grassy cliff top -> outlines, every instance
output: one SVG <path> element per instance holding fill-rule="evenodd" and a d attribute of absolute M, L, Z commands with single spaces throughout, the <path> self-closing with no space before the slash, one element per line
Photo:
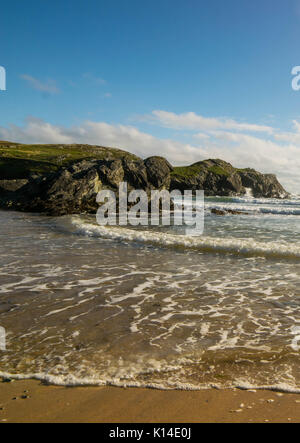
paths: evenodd
<path fill-rule="evenodd" d="M 198 162 L 190 166 L 179 167 L 175 167 L 171 175 L 181 178 L 185 178 L 192 177 L 198 175 L 202 173 L 206 173 L 210 172 L 216 175 L 229 177 L 236 170 L 233 166 L 226 162 L 222 160 L 216 159 L 203 160 L 205 161 Z"/>
<path fill-rule="evenodd" d="M 90 159 L 109 160 L 125 158 L 135 160 L 140 158 L 126 151 L 114 148 L 93 145 L 79 144 L 23 144 L 6 141 L 0 141 L 0 179 L 24 179 L 34 174 L 41 175 L 45 175 L 84 159 Z M 228 177 L 234 172 L 256 172 L 251 169 L 236 169 L 231 164 L 219 159 L 210 159 L 201 161 L 189 166 L 175 167 L 172 173 L 177 179 L 182 180 L 210 172 L 216 175 Z"/>
<path fill-rule="evenodd" d="M 137 159 L 138 157 L 125 151 L 118 149 L 99 146 L 75 144 L 70 145 L 56 144 L 38 144 L 34 145 L 14 143 L 6 141 L 0 141 L 0 179 L 17 179 L 26 178 L 31 174 L 46 174 L 54 172 L 63 166 L 68 166 L 77 161 L 84 159 L 117 159 L 126 157 L 132 159 Z"/>

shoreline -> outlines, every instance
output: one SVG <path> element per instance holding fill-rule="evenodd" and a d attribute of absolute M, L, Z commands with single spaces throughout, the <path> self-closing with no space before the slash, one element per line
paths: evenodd
<path fill-rule="evenodd" d="M 67 422 L 98 423 L 300 423 L 300 395 L 261 390 L 252 390 L 248 391 L 235 389 L 224 390 L 212 389 L 197 391 L 162 390 L 141 388 L 97 387 L 72 387 L 50 386 L 35 380 L 22 380 L 0 383 L 0 423 L 63 423 Z"/>

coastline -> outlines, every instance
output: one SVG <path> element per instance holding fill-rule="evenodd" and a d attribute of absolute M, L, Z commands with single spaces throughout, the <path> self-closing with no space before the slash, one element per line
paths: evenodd
<path fill-rule="evenodd" d="M 164 391 L 151 389 L 137 388 L 97 387 L 77 387 L 71 388 L 56 386 L 48 386 L 38 381 L 32 380 L 6 382 L 0 384 L 0 423 L 74 423 L 78 422 L 87 423 L 236 423 L 300 423 L 300 398 L 298 394 L 284 394 L 271 391 L 246 391 L 234 389 L 226 390 L 211 389 L 199 391 Z"/>

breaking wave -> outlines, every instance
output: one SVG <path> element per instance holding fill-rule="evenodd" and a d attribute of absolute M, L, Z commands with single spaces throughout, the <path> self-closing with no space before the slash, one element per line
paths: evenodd
<path fill-rule="evenodd" d="M 295 216 L 300 216 L 300 202 L 299 198 L 289 199 L 285 200 L 256 198 L 248 197 L 234 197 L 230 198 L 210 197 L 206 199 L 205 206 L 206 210 L 214 209 L 225 210 L 232 210 L 244 212 L 251 215 L 272 215 Z"/>
<path fill-rule="evenodd" d="M 164 247 L 185 248 L 197 250 L 201 252 L 222 253 L 233 254 L 243 256 L 259 256 L 267 258 L 300 259 L 300 245 L 288 243 L 283 241 L 259 242 L 252 238 L 245 239 L 231 238 L 223 238 L 203 236 L 185 235 L 180 235 L 155 231 L 137 230 L 127 228 L 113 227 L 102 227 L 102 226 L 84 222 L 78 218 L 74 216 L 72 223 L 76 230 L 76 234 L 107 239 L 124 242 L 137 242 L 145 244 L 151 244 L 157 246 Z"/>

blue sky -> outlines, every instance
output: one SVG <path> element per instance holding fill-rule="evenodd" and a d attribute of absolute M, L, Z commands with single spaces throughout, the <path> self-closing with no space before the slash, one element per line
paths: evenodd
<path fill-rule="evenodd" d="M 26 142 L 83 142 L 123 147 L 144 157 L 154 154 L 166 155 L 174 164 L 191 163 L 206 157 L 220 157 L 241 167 L 251 166 L 266 172 L 275 172 L 289 189 L 300 193 L 300 123 L 300 93 L 291 89 L 291 69 L 300 64 L 300 0 L 210 0 L 108 0 L 28 0 L 13 0 L 1 5 L 0 26 L 1 47 L 0 52 L 0 64 L 7 70 L 7 90 L 0 93 L 0 138 Z"/>

